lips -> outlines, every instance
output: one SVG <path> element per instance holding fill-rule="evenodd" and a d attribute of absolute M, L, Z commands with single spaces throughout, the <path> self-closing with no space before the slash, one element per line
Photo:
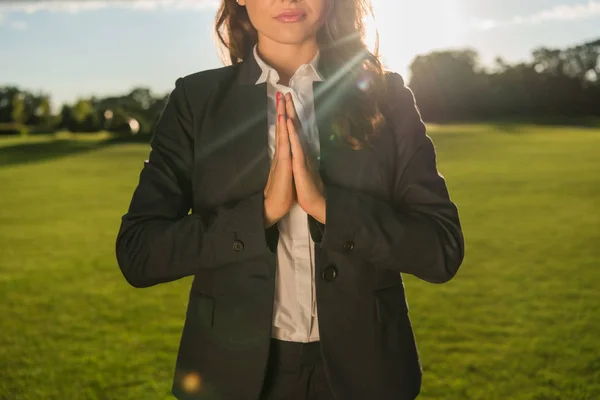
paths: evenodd
<path fill-rule="evenodd" d="M 276 16 L 275 18 L 280 21 L 285 22 L 297 22 L 302 20 L 306 17 L 306 13 L 300 10 L 288 10 L 290 11 L 285 11 Z"/>

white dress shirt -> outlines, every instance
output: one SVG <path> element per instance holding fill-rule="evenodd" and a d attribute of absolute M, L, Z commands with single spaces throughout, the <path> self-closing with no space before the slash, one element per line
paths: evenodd
<path fill-rule="evenodd" d="M 309 232 L 307 213 L 295 202 L 288 213 L 278 222 L 279 238 L 277 249 L 277 264 L 272 337 L 280 340 L 300 342 L 310 342 L 319 340 L 314 278 L 315 274 L 314 243 Z M 254 57 L 263 71 L 256 84 L 267 82 L 268 106 L 268 131 L 269 155 L 272 160 L 275 151 L 276 135 L 276 92 L 291 93 L 302 129 L 298 134 L 305 150 L 313 152 L 313 156 L 317 157 L 320 151 L 318 131 L 315 116 L 312 81 L 323 81 L 316 68 L 320 54 L 318 52 L 310 63 L 301 65 L 290 79 L 288 87 L 279 84 L 279 73 L 261 59 L 255 45 L 253 51 Z"/>

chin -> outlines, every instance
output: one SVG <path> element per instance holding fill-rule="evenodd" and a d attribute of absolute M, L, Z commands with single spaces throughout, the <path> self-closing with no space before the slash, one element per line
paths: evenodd
<path fill-rule="evenodd" d="M 273 41 L 284 44 L 299 44 L 304 42 L 311 38 L 313 33 L 310 29 L 299 27 L 295 27 L 291 26 L 289 27 L 285 27 L 281 29 L 275 30 L 270 37 Z"/>
<path fill-rule="evenodd" d="M 300 44 L 301 44 L 307 41 L 310 36 L 302 35 L 282 35 L 280 32 L 278 35 L 272 38 L 275 41 L 281 44 L 291 45 Z"/>

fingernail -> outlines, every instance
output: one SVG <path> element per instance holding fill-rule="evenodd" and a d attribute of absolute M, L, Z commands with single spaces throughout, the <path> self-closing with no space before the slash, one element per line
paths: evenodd
<path fill-rule="evenodd" d="M 276 94 L 276 101 L 279 102 L 281 95 L 282 94 L 278 91 Z"/>

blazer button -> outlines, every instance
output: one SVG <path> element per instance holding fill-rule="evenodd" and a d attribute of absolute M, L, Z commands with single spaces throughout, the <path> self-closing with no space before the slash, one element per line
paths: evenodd
<path fill-rule="evenodd" d="M 323 279 L 329 282 L 331 282 L 335 280 L 337 276 L 338 272 L 337 266 L 333 265 L 327 265 L 322 271 L 321 275 Z"/>
<path fill-rule="evenodd" d="M 344 251 L 349 252 L 353 250 L 354 248 L 354 241 L 350 240 L 344 243 L 343 246 Z"/>
<path fill-rule="evenodd" d="M 239 240 L 235 240 L 233 243 L 233 250 L 236 250 L 234 251 L 239 252 L 243 250 L 244 246 L 243 242 Z"/>

